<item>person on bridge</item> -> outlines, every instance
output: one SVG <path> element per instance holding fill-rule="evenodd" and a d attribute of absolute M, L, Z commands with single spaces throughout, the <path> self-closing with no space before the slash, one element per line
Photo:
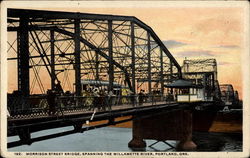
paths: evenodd
<path fill-rule="evenodd" d="M 56 93 L 54 91 L 50 90 L 48 90 L 47 93 L 47 101 L 49 106 L 49 110 L 48 114 L 50 115 L 54 115 L 56 111 L 56 100 L 55 102 L 56 97 Z"/>
<path fill-rule="evenodd" d="M 169 92 L 168 91 L 166 98 L 166 102 L 170 102 L 174 100 L 174 99 L 173 95 Z"/>
<path fill-rule="evenodd" d="M 139 103 L 139 105 L 142 105 L 144 101 L 144 90 L 141 89 L 139 95 L 138 93 L 139 97 L 138 95 L 139 99 L 138 97 Z"/>
<path fill-rule="evenodd" d="M 130 92 L 129 97 L 130 95 L 131 104 L 134 106 L 136 106 L 136 94 L 134 92 Z"/>
<path fill-rule="evenodd" d="M 110 111 L 112 106 L 113 105 L 115 104 L 115 96 L 112 90 L 110 90 L 108 94 L 108 107 Z"/>
<path fill-rule="evenodd" d="M 58 83 L 54 86 L 56 87 L 55 90 L 58 94 L 60 94 L 64 93 L 63 89 L 61 85 L 61 82 L 59 80 Z"/>
<path fill-rule="evenodd" d="M 102 89 L 101 89 L 99 94 L 100 96 L 100 102 L 101 110 L 105 111 L 107 106 L 108 106 L 108 95 L 106 91 Z"/>
<path fill-rule="evenodd" d="M 99 89 L 100 88 L 96 87 L 92 90 L 93 94 L 93 108 L 96 109 L 97 107 L 98 111 L 101 110 L 100 98 Z"/>

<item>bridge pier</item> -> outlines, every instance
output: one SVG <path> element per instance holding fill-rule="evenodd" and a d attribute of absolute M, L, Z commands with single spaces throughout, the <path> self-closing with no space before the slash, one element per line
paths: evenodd
<path fill-rule="evenodd" d="M 27 129 L 20 129 L 17 131 L 21 142 L 24 144 L 31 145 L 32 144 L 31 139 L 31 134 L 29 130 L 29 128 L 25 128 Z"/>
<path fill-rule="evenodd" d="M 143 120 L 144 119 L 138 119 L 136 117 L 134 121 L 133 119 L 132 135 L 132 139 L 128 144 L 129 147 L 132 148 L 144 148 L 146 147 L 146 143 L 143 139 L 143 128 L 141 128 Z"/>
<path fill-rule="evenodd" d="M 197 146 L 192 140 L 193 123 L 192 117 L 193 119 L 192 112 L 190 111 L 182 111 L 181 116 L 182 114 L 182 118 L 178 121 L 183 122 L 179 125 L 183 126 L 181 128 L 182 131 L 179 132 L 180 138 L 179 137 L 180 142 L 178 144 L 176 148 L 178 150 L 194 150 L 198 147 Z"/>
<path fill-rule="evenodd" d="M 134 116 L 133 125 L 132 136 L 133 136 L 132 140 L 127 144 L 131 148 L 145 148 L 147 143 L 143 140 L 145 139 L 151 139 L 159 141 L 176 140 L 180 141 L 176 147 L 177 150 L 195 150 L 197 146 L 196 145 L 192 140 L 192 113 L 191 111 L 183 110 L 176 110 L 178 111 L 167 112 L 159 115 L 155 115 L 148 117 L 146 117 Z"/>

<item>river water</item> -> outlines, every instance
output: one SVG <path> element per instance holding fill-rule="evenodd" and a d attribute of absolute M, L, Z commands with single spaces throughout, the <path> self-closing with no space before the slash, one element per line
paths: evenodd
<path fill-rule="evenodd" d="M 61 137 L 55 138 L 34 143 L 30 145 L 24 145 L 16 147 L 10 148 L 9 147 L 8 151 L 19 151 L 24 152 L 37 151 L 46 151 L 65 152 L 69 151 L 74 152 L 74 151 L 83 152 L 94 152 L 98 151 L 109 152 L 125 152 L 134 151 L 128 148 L 128 143 L 132 138 L 132 128 L 103 127 L 98 129 L 87 131 L 83 133 L 78 133 Z M 242 151 L 242 134 L 210 133 L 195 132 L 193 135 L 193 139 L 197 146 L 197 151 Z M 175 151 L 175 149 L 162 142 L 157 143 L 151 147 L 148 146 L 156 141 L 155 140 L 146 140 L 147 146 L 144 151 Z M 65 128 L 60 128 L 41 131 L 32 134 L 32 138 L 54 133 L 61 132 L 74 129 L 71 127 L 63 127 Z M 8 142 L 19 140 L 18 135 L 13 137 L 8 137 Z M 174 147 L 178 142 L 176 141 L 166 141 Z"/>

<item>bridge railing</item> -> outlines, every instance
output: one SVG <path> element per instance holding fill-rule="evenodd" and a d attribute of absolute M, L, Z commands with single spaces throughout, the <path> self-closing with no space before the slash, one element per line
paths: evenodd
<path fill-rule="evenodd" d="M 69 113 L 86 112 L 97 111 L 107 111 L 145 106 L 149 106 L 173 102 L 173 97 L 169 97 L 169 95 L 151 95 L 145 94 L 147 95 L 126 95 L 114 96 L 116 95 L 108 96 L 88 96 L 60 95 L 56 95 L 52 97 L 48 97 L 48 95 L 42 95 L 30 96 L 29 98 L 19 97 L 8 97 L 8 110 L 11 116 L 24 115 L 63 115 Z"/>
<path fill-rule="evenodd" d="M 166 97 L 161 95 L 144 95 L 146 96 L 133 95 L 113 96 L 115 95 L 111 96 L 62 96 L 58 96 L 57 98 L 59 102 L 58 101 L 58 106 L 65 110 L 69 110 L 84 109 L 91 111 L 91 110 L 106 111 L 108 110 L 128 108 L 140 106 L 144 106 L 155 105 L 160 102 L 166 101 Z"/>

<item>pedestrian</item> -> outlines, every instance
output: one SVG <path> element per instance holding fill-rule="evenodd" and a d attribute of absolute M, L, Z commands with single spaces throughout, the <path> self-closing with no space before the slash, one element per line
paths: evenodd
<path fill-rule="evenodd" d="M 93 106 L 95 110 L 97 107 L 98 111 L 101 109 L 100 100 L 99 90 L 97 87 L 93 89 L 93 104 L 95 106 Z"/>
<path fill-rule="evenodd" d="M 142 105 L 144 100 L 144 95 L 143 90 L 140 90 L 139 97 L 138 95 L 139 99 L 138 97 L 139 101 L 139 105 Z"/>
<path fill-rule="evenodd" d="M 56 103 L 55 98 L 56 100 L 56 95 L 54 91 L 50 90 L 48 90 L 47 93 L 47 101 L 49 106 L 49 110 L 48 114 L 50 115 L 54 115 L 56 111 Z"/>
<path fill-rule="evenodd" d="M 114 105 L 114 95 L 112 90 L 110 90 L 108 94 L 108 107 L 110 111 L 112 108 L 111 109 L 112 105 Z"/>

